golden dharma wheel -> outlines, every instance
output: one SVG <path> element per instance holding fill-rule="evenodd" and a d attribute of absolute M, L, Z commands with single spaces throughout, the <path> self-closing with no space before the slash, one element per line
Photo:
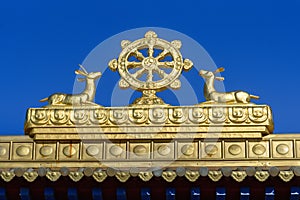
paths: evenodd
<path fill-rule="evenodd" d="M 120 88 L 126 88 L 131 87 L 134 89 L 142 91 L 151 90 L 160 91 L 169 87 L 176 89 L 180 88 L 181 84 L 179 79 L 182 69 L 189 70 L 193 64 L 190 60 L 186 59 L 184 61 L 180 51 L 181 45 L 181 41 L 175 40 L 171 42 L 158 38 L 156 33 L 152 31 L 148 31 L 143 38 L 131 42 L 127 40 L 123 40 L 121 43 L 122 49 L 118 59 L 111 60 L 109 64 L 110 68 L 114 71 L 118 70 L 121 77 L 119 84 Z"/>

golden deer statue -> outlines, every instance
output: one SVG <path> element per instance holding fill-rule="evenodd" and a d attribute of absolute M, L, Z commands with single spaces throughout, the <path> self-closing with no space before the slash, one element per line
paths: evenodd
<path fill-rule="evenodd" d="M 55 93 L 46 98 L 40 100 L 40 102 L 43 102 L 48 101 L 49 105 L 82 105 L 86 104 L 93 105 L 98 105 L 93 102 L 94 100 L 96 88 L 95 84 L 95 80 L 96 80 L 102 76 L 101 72 L 92 72 L 88 73 L 85 68 L 81 65 L 79 65 L 82 70 L 76 70 L 75 72 L 76 74 L 84 76 L 86 78 L 78 78 L 78 82 L 79 80 L 81 82 L 86 81 L 86 85 L 84 90 L 82 93 L 78 94 L 73 94 Z"/>
<path fill-rule="evenodd" d="M 214 87 L 214 80 L 224 81 L 223 80 L 225 79 L 222 77 L 216 77 L 215 74 L 221 72 L 225 70 L 222 66 L 221 68 L 219 68 L 213 72 L 212 71 L 200 70 L 199 74 L 202 76 L 205 81 L 204 90 L 204 95 L 207 101 L 213 102 L 224 103 L 249 103 L 252 97 L 254 99 L 259 99 L 259 96 L 253 95 L 250 94 L 244 91 L 221 92 L 217 92 Z"/>

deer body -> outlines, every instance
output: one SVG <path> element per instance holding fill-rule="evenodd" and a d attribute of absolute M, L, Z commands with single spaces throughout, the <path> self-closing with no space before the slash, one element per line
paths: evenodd
<path fill-rule="evenodd" d="M 84 90 L 82 93 L 78 94 L 73 94 L 55 93 L 46 98 L 39 100 L 42 102 L 48 101 L 49 105 L 78 105 L 87 104 L 98 105 L 93 102 L 94 100 L 96 88 L 95 85 L 95 81 L 99 78 L 101 77 L 101 72 L 94 72 L 88 73 L 80 64 L 80 66 L 83 70 L 84 71 L 78 70 L 76 70 L 75 73 L 81 75 L 85 76 L 85 78 L 81 78 L 77 80 L 82 81 L 86 81 L 86 85 Z"/>
<path fill-rule="evenodd" d="M 215 73 L 224 71 L 224 68 L 219 68 L 214 72 L 202 70 L 200 70 L 199 74 L 203 77 L 205 81 L 204 90 L 204 95 L 206 100 L 209 101 L 223 103 L 249 103 L 251 99 L 252 98 L 257 99 L 260 97 L 253 95 L 252 95 L 244 91 L 221 92 L 217 92 L 214 87 L 214 79 L 222 81 L 225 79 L 222 77 L 215 77 Z"/>

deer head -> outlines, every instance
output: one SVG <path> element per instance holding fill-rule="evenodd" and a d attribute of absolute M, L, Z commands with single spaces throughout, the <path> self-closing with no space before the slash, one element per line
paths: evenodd
<path fill-rule="evenodd" d="M 101 77 L 102 73 L 101 75 L 101 72 L 92 72 L 88 73 L 86 69 L 81 65 L 79 63 L 79 67 L 83 70 L 75 70 L 75 74 L 84 76 L 87 78 L 78 78 L 77 80 L 81 82 L 85 81 L 85 79 L 96 79 L 100 77 Z"/>
<path fill-rule="evenodd" d="M 220 72 L 224 72 L 222 71 L 226 70 L 222 67 L 221 67 L 217 69 L 213 72 L 211 71 L 201 70 L 199 71 L 199 75 L 203 77 L 205 79 L 215 79 L 221 81 L 225 80 L 224 79 L 224 77 L 216 77 L 215 74 Z"/>

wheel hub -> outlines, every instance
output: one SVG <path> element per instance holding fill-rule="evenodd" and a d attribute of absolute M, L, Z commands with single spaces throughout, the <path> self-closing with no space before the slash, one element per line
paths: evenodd
<path fill-rule="evenodd" d="M 155 58 L 151 57 L 146 57 L 148 58 L 143 59 L 142 63 L 142 67 L 148 70 L 154 70 L 157 66 L 157 60 L 156 62 Z"/>

